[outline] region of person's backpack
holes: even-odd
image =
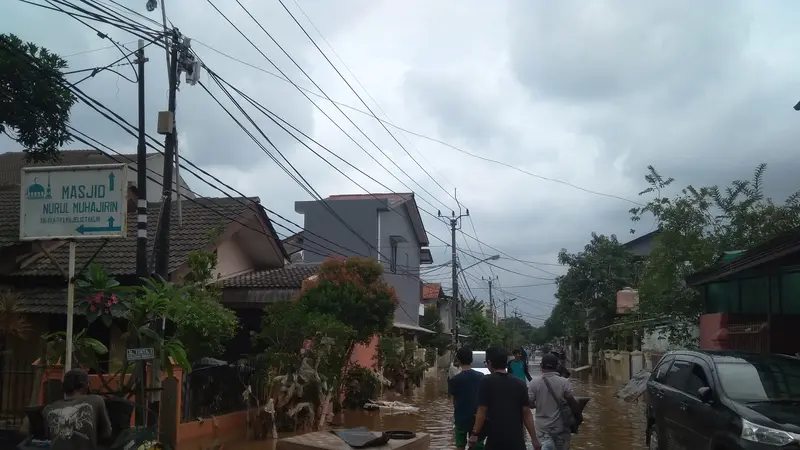
[[[577,434],[579,427],[583,420],[582,413],[575,415],[568,403],[562,398],[559,398],[555,393],[546,377],[542,377],[542,379],[555,402],[559,405],[559,409],[560,415],[564,429],[569,430],[570,433]]]

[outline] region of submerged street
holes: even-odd
[[[574,376],[572,380],[576,395],[592,397],[584,413],[584,421],[579,434],[573,437],[572,449],[583,450],[602,448],[628,448],[636,450],[646,448],[644,441],[645,431],[643,404],[627,404],[613,396],[619,387],[611,381],[594,380],[589,374]],[[430,450],[448,450],[453,448],[452,435],[452,405],[447,396],[445,377],[426,379],[422,387],[415,390],[408,396],[386,395],[385,400],[399,400],[419,407],[420,411],[415,414],[381,414],[377,412],[348,412],[345,416],[345,427],[363,426],[376,430],[411,430],[430,433],[432,437]],[[248,441],[226,444],[225,448],[231,450],[274,450],[276,441]],[[530,369],[533,377],[540,375],[538,368],[532,365]]]

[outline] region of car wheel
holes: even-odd
[[[662,445],[660,441],[660,438],[656,424],[652,424],[649,431],[649,447],[648,445],[649,450],[662,450]]]

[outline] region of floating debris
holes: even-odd
[[[638,373],[624,386],[616,392],[615,397],[623,399],[626,402],[635,402],[645,391],[647,386],[647,382],[650,376],[651,372],[646,370],[643,370]]]
[[[372,400],[364,405],[364,409],[369,410],[378,410],[383,413],[395,414],[398,413],[415,413],[419,411],[419,408],[399,401],[381,401]]]

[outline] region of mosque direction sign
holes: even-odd
[[[56,239],[88,239],[125,237],[127,217],[127,166],[123,164],[39,167],[27,167],[22,169],[20,213],[20,241]]]

